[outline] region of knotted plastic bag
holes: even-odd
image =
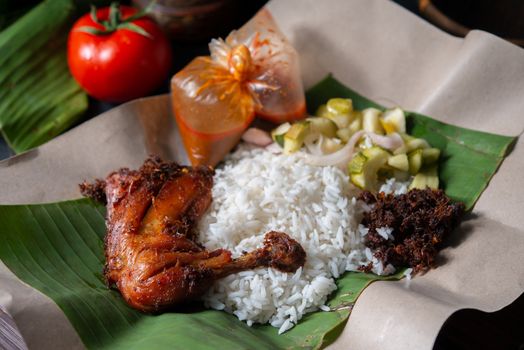
[[[297,53],[279,30],[268,11],[264,9],[238,31],[234,31],[225,39],[213,39],[209,45],[211,56],[197,57],[172,78],[171,85],[174,113],[190,160],[193,165],[216,165],[238,142],[243,132],[254,119],[255,115],[276,123],[295,120],[303,117],[305,112],[305,101],[302,83],[300,78]]]

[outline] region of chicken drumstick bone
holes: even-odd
[[[284,233],[272,231],[266,234],[263,247],[235,259],[231,258],[231,252],[223,249],[208,251],[196,242],[194,228],[196,223],[211,203],[211,190],[213,182],[213,170],[206,167],[193,168],[180,166],[174,163],[165,163],[155,158],[149,158],[138,171],[123,169],[112,173],[103,181],[98,180],[93,184],[82,183],[81,188],[83,195],[99,199],[106,198],[107,210],[105,248],[106,260],[105,275],[109,284],[116,285],[129,305],[143,311],[158,311],[188,300],[192,300],[204,294],[216,279],[241,271],[261,267],[273,267],[285,272],[294,272],[305,263],[305,252],[299,244]]]

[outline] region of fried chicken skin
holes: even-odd
[[[199,297],[219,278],[244,270],[262,267],[272,267],[285,272],[294,272],[305,263],[306,254],[301,245],[284,233],[272,231],[266,234],[263,247],[233,260],[230,251],[220,249],[209,252],[196,242],[195,225],[210,205],[214,171],[207,167],[186,167],[164,162],[157,158],[149,158],[139,170],[121,169],[110,174],[104,181],[96,180],[93,184],[85,183],[80,185],[83,195],[99,200],[105,200],[107,207],[105,250],[106,263],[104,272],[108,283],[116,286],[128,304],[136,309],[147,312],[156,312]]]

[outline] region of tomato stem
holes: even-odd
[[[109,9],[108,20],[101,21],[98,17],[96,7],[91,4],[90,17],[93,22],[103,27],[103,29],[89,26],[84,26],[75,30],[95,35],[107,35],[114,32],[119,29],[126,29],[147,37],[151,39],[153,38],[146,30],[132,22],[145,16],[149,13],[156,2],[156,0],[152,0],[143,10],[139,11],[123,20],[120,6],[118,2],[112,2]]]

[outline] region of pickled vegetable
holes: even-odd
[[[285,123],[283,124],[282,124],[271,132],[271,136],[274,141],[282,147],[284,146],[284,135],[288,132],[291,127],[291,123]]]
[[[305,119],[310,123],[310,131],[313,133],[317,133],[325,136],[331,138],[336,137],[337,133],[337,125],[332,120],[325,118],[309,118]]]
[[[428,165],[433,164],[437,162],[440,156],[440,150],[436,148],[427,148],[422,150],[422,157],[424,165]]]
[[[317,117],[310,117],[304,122],[297,122],[291,126],[287,123],[274,130],[272,134],[274,140],[283,147],[286,154],[298,151],[305,141],[308,150],[322,153],[316,157],[328,156],[344,148],[349,152],[355,153],[346,155],[340,154],[341,163],[347,162],[347,169],[351,182],[359,188],[375,191],[381,181],[393,177],[399,181],[408,181],[412,179],[411,188],[423,188],[427,186],[433,188],[438,188],[438,162],[440,155],[440,149],[431,147],[427,141],[421,138],[417,138],[406,133],[406,116],[403,110],[397,107],[383,112],[375,108],[367,108],[362,111],[354,110],[352,100],[340,98],[332,98],[318,108],[316,113]],[[316,161],[315,164],[343,165],[331,160],[329,161]]]
[[[397,107],[397,108],[392,109],[385,111],[381,119],[382,125],[385,130],[387,134],[394,132],[402,133],[406,133],[406,122],[405,115],[403,110]]]
[[[351,137],[354,133],[353,131],[348,128],[341,128],[343,129],[338,129],[336,132],[336,136],[341,140],[344,142],[348,142]]]
[[[408,171],[409,169],[409,163],[408,158],[406,154],[400,154],[389,157],[387,164],[396,169],[403,171]]]
[[[358,111],[353,111],[352,115],[353,119],[350,123],[348,127],[348,128],[352,133],[356,133],[358,131],[362,129],[362,112]]]
[[[419,171],[422,165],[422,150],[416,150],[408,154],[409,169],[409,173],[412,175],[416,175]]]
[[[302,146],[305,138],[309,130],[309,123],[305,122],[297,123],[292,125],[288,132],[284,136],[284,153],[288,154],[293,153],[299,150]]]
[[[358,187],[363,189],[376,190],[378,187],[378,170],[385,165],[388,159],[390,154],[386,151],[379,147],[372,147],[362,151],[356,156],[355,156],[348,166],[351,182]]]
[[[418,138],[414,138],[406,142],[406,152],[410,152],[414,150],[419,149],[429,148],[429,145],[426,140]]]
[[[424,189],[427,187],[434,189],[438,189],[439,185],[438,171],[436,165],[433,165],[416,174],[412,182],[409,187],[410,190],[415,188],[418,189]]]
[[[377,109],[373,108],[368,108],[362,111],[362,127],[365,131],[374,133],[379,134],[384,134],[384,131],[380,123],[379,118],[381,111]]]
[[[330,113],[341,115],[347,115],[349,116],[353,109],[352,103],[352,99],[337,98],[333,98],[328,101],[326,105],[327,109]]]

